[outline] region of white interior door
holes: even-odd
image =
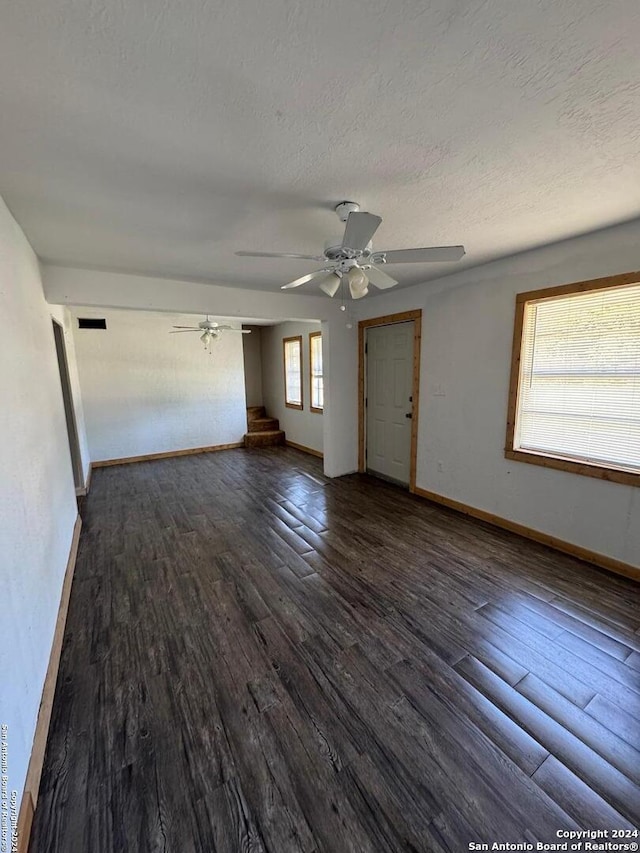
[[[407,485],[410,477],[411,428],[413,368],[414,321],[386,325],[367,329],[366,422],[366,466],[368,471]]]

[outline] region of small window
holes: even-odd
[[[506,454],[510,458],[640,486],[640,283],[620,283],[630,276],[617,277],[518,296]]]
[[[283,339],[284,365],[285,403],[287,407],[301,410],[303,408],[302,385],[302,336],[298,336]]]
[[[322,413],[324,400],[323,389],[323,366],[322,337],[321,332],[315,332],[309,334],[310,374],[310,411],[318,413]]]

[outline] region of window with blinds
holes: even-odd
[[[640,283],[527,301],[524,304],[513,450],[570,460],[583,464],[640,474]]]
[[[291,408],[302,409],[302,336],[297,336],[283,339],[284,369],[285,401],[285,405]]]
[[[323,372],[322,339],[321,332],[314,332],[309,335],[310,373],[311,402],[310,407],[312,412],[322,412],[324,400],[323,393]]]

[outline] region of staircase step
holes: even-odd
[[[248,430],[250,433],[259,432],[271,432],[279,430],[279,422],[277,418],[264,417],[258,418],[248,421]]]
[[[247,407],[247,420],[249,423],[257,419],[261,419],[265,418],[266,414],[264,406],[253,406],[251,407]]]
[[[282,445],[285,441],[285,432],[282,430],[269,430],[271,431],[250,432],[244,435],[244,447],[261,447],[277,445]]]

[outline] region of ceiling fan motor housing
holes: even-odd
[[[360,205],[357,203],[349,201],[344,201],[335,206],[335,210],[342,222],[345,224],[350,213],[360,212]]]
[[[334,237],[325,242],[324,255],[327,260],[334,262],[359,261],[363,261],[371,255],[371,243],[364,249],[353,249],[342,245],[342,237]]]
[[[330,246],[325,249],[325,258],[333,262],[350,261],[356,262],[360,260],[366,260],[371,254],[369,249],[363,250],[356,250],[340,246]]]
[[[340,235],[329,239],[325,243],[324,255],[327,260],[341,264],[338,268],[340,272],[345,273],[352,267],[361,262],[366,262],[371,254],[372,248],[371,242],[364,248],[353,248],[344,245],[344,237]],[[351,213],[358,213],[361,207],[358,203],[350,201],[343,201],[336,206],[335,210],[342,222],[346,223]]]

